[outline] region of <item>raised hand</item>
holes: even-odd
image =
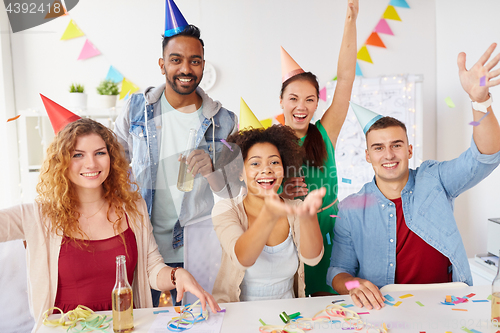
[[[348,3],[347,16],[352,19],[355,20],[357,19],[357,16],[359,12],[359,0],[349,0]]]
[[[496,43],[493,43],[473,66],[468,71],[465,66],[466,60],[466,55],[463,51],[458,55],[457,64],[458,64],[460,81],[464,90],[468,93],[471,100],[477,102],[484,102],[489,98],[488,94],[489,88],[500,84],[500,79],[492,80],[493,79],[500,75],[500,69],[493,70],[500,60],[500,54],[498,54],[490,60],[489,60],[497,45]],[[486,78],[484,87],[480,85],[480,80],[484,75]]]

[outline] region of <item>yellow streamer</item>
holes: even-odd
[[[53,307],[44,312],[43,317],[43,324],[50,327],[58,327],[60,326],[66,329],[70,329],[75,327],[79,323],[88,322],[96,319],[97,318],[105,320],[106,316],[103,316],[95,314],[94,311],[87,307],[82,305],[78,305],[75,309],[64,313],[61,309],[57,307]],[[48,317],[51,310],[56,310],[61,313],[61,317],[57,319],[49,320]]]

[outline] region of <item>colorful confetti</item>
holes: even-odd
[[[485,86],[486,84],[486,76],[484,76],[480,78],[480,86]]]
[[[343,299],[338,299],[340,300],[335,300],[331,302],[334,304],[340,302],[346,301]]]
[[[335,218],[341,218],[337,215],[330,215],[330,217]]]
[[[492,299],[492,295],[490,295],[486,298],[491,301]]]
[[[415,296],[411,294],[407,294],[402,296],[398,297],[401,299],[407,298]]]
[[[384,296],[387,300],[393,302],[394,300],[394,298],[388,294]]]
[[[416,301],[416,305],[417,304],[422,307],[424,306],[420,301]]]
[[[345,183],[350,184],[353,182],[351,180],[346,178],[342,178],[342,182]]]
[[[21,115],[19,115],[8,119],[7,122],[13,121],[18,119]]]
[[[328,234],[327,232],[326,237],[328,245],[331,245],[331,240],[329,232]]]
[[[397,307],[401,304],[403,303],[400,301],[397,302],[394,304],[394,307]]]
[[[452,308],[452,310],[457,311],[469,311],[466,309]]]
[[[446,97],[445,99],[445,103],[446,103],[448,107],[453,108],[455,108],[455,104],[453,102],[450,97]]]
[[[472,300],[472,302],[489,302],[489,300]]]
[[[396,305],[395,304],[388,301],[384,301],[385,304],[392,306]]]
[[[219,140],[227,147],[231,150],[229,151],[233,151],[233,150],[229,144],[223,139]]]
[[[473,121],[469,123],[469,125],[476,126],[480,125],[480,123],[484,118],[490,114],[489,110],[486,114],[481,117],[479,121],[475,122],[477,121]]]
[[[345,285],[347,289],[347,290],[356,289],[354,288],[359,288],[360,285],[358,280],[352,280],[354,281],[349,281],[345,283]]]
[[[365,314],[370,314],[370,312],[360,312],[356,314],[360,315]]]

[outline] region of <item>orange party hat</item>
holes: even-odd
[[[282,82],[284,82],[293,76],[298,75],[296,74],[304,73],[304,71],[294,60],[285,50],[282,46],[281,49],[281,58],[282,78]]]

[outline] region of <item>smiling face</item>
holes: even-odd
[[[391,126],[386,128],[373,130],[369,131],[366,138],[367,142],[366,158],[367,162],[371,163],[373,167],[378,185],[382,182],[392,183],[396,183],[404,187],[408,179],[409,171],[409,160],[412,156],[412,145],[408,145],[408,141],[405,130],[398,126]]]
[[[282,182],[284,174],[283,164],[277,147],[270,143],[255,143],[248,151],[246,160],[244,162],[243,179],[247,187],[249,194],[253,194],[262,197],[271,192],[277,192]]]
[[[97,189],[98,190],[102,190],[102,185],[108,176],[110,168],[110,158],[104,141],[98,134],[92,133],[93,134],[84,135],[77,138],[75,148],[71,156],[71,160],[67,171],[67,175],[69,179],[74,185],[77,191]]]
[[[170,40],[166,46],[163,53],[163,58],[158,59],[162,74],[166,76],[167,86],[166,90],[172,92],[182,95],[189,95],[193,93],[198,86],[202,79],[204,66],[203,53],[203,48],[201,43],[197,38],[186,36],[178,36]]]
[[[284,90],[280,99],[280,103],[284,113],[285,125],[289,126],[295,130],[297,136],[300,138],[306,135],[309,124],[318,106],[318,101],[317,90],[309,81],[303,80],[297,80],[290,83]]]

